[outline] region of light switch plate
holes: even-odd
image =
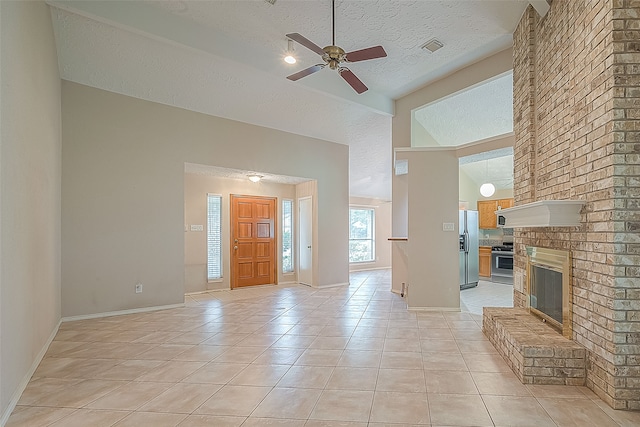
[[[443,231],[454,231],[455,229],[454,223],[443,223]]]

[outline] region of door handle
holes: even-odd
[[[234,247],[234,250],[237,250],[238,248],[238,247],[236,244]]]
[[[238,238],[234,239],[234,243],[238,244],[236,243],[238,243],[238,239],[236,239]]]

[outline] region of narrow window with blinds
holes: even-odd
[[[293,201],[285,199],[282,202],[282,269],[283,273],[294,272],[293,244]]]
[[[207,248],[208,258],[207,260],[208,280],[215,280],[222,278],[222,253],[221,230],[221,196],[212,194],[208,194],[207,213]]]

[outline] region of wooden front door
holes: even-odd
[[[276,258],[275,254],[276,244],[276,199],[253,196],[241,196],[231,195],[231,239],[232,267],[231,288],[257,285],[276,284]]]

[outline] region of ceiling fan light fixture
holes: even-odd
[[[288,47],[284,61],[289,64],[295,64],[297,61],[294,55],[294,51],[293,40],[289,39],[288,40]]]
[[[443,43],[434,38],[421,45],[421,49],[427,50],[431,53],[433,53],[439,49],[443,47]]]
[[[248,174],[248,179],[252,182],[256,183],[260,181],[263,177],[263,176],[256,174],[250,174],[249,176]]]
[[[350,63],[380,58],[388,56],[382,46],[375,46],[350,52],[346,52],[335,43],[335,0],[332,0],[332,45],[322,48],[298,33],[290,33],[285,36],[321,56],[324,63],[320,63],[312,66],[286,77],[288,80],[295,81],[319,71],[329,65],[330,69],[338,71],[339,75],[359,94],[369,90],[366,86],[355,74],[341,65],[343,62]]]

